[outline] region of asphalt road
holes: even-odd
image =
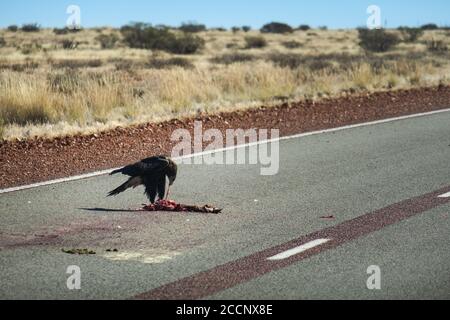
[[[182,165],[170,197],[182,203],[211,203],[225,209],[220,215],[137,212],[129,209],[139,208],[146,200],[140,188],[114,198],[105,198],[106,193],[123,181],[123,177],[102,176],[14,192],[0,195],[0,299],[112,299],[133,298],[262,299],[450,299],[450,198],[437,197],[450,191],[450,112],[432,115],[282,141],[280,145],[280,169],[276,176],[261,176],[259,165]],[[79,266],[81,273],[80,290],[68,290],[66,269],[72,265]],[[381,289],[367,289],[367,268],[373,265],[379,266]],[[96,251],[96,255],[69,255],[61,249],[86,248]],[[329,241],[319,244],[313,242],[318,239]],[[311,248],[298,247],[310,243]],[[106,252],[109,248],[119,252]]]

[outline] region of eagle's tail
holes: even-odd
[[[115,189],[109,192],[108,195],[109,196],[113,196],[118,195],[118,194],[123,192],[129,188],[133,187],[134,188],[141,184],[142,184],[142,179],[139,177],[132,177],[124,183]]]

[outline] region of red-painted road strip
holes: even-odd
[[[437,191],[403,201],[361,216],[344,222],[338,225],[314,232],[283,244],[270,248],[187,277],[135,296],[134,299],[200,299],[258,277],[270,272],[280,269],[329,249],[335,248],[345,243],[429,210],[433,208],[450,202],[450,198],[443,198],[437,197],[450,191],[450,185]],[[328,242],[282,260],[268,260],[268,258],[316,239],[331,239]]]

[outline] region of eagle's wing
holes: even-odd
[[[124,183],[117,188],[113,190],[108,193],[108,196],[114,196],[122,192],[123,192],[129,188],[135,188],[143,183],[143,181],[141,177],[137,176],[129,178],[125,183]]]
[[[142,160],[141,162],[137,163],[137,165],[144,174],[148,172],[159,172],[166,168],[169,164],[169,160],[167,158],[163,157],[153,157]]]
[[[169,164],[169,160],[164,157],[150,157],[139,162],[129,165],[117,170],[113,171],[111,175],[119,173],[133,177],[138,176],[146,175],[158,172],[166,168]]]

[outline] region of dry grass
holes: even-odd
[[[417,43],[402,43],[389,53],[368,55],[358,47],[357,31],[338,31],[316,30],[307,33],[299,31],[288,35],[264,34],[267,45],[259,48],[249,48],[245,38],[259,36],[259,32],[238,33],[214,31],[202,32],[198,34],[206,40],[206,46],[199,55],[183,56],[126,48],[119,40],[113,49],[103,49],[97,39],[99,35],[119,34],[116,30],[108,29],[95,30],[91,29],[74,34],[56,35],[49,29],[34,34],[0,30],[0,37],[5,39],[6,45],[0,49],[0,133],[7,139],[94,132],[123,125],[162,120],[204,112],[238,109],[285,100],[313,99],[336,96],[353,92],[388,90],[394,88],[407,88],[448,82],[449,60],[446,52],[430,52],[427,48],[428,41],[441,41],[448,44],[448,34],[443,31],[428,31]],[[78,43],[77,49],[63,49],[61,43],[64,39]]]

